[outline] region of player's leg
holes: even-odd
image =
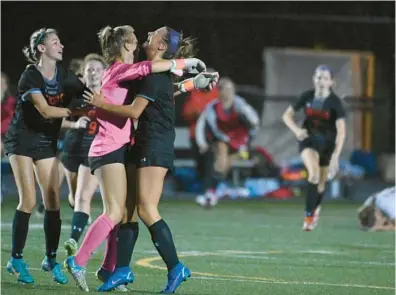
[[[36,195],[35,180],[33,168],[33,161],[30,157],[18,155],[9,155],[10,166],[11,165],[19,195],[19,203],[15,212],[12,227],[12,247],[11,258],[7,264],[7,271],[16,275],[19,281],[25,283],[33,283],[34,281],[33,277],[31,276],[23,259],[23,251],[26,243],[29,225],[29,221],[32,211],[35,207],[36,203]]]
[[[133,163],[126,166],[127,178],[127,191],[126,210],[122,222],[116,235],[108,235],[115,243],[115,247],[107,246],[106,254],[101,267],[97,272],[97,277],[105,283],[97,289],[100,291],[109,291],[113,289],[117,289],[121,291],[126,291],[125,285],[134,282],[134,275],[130,267],[133,252],[139,233],[139,229],[137,209],[137,174],[136,167]],[[111,240],[107,241],[111,245],[113,244]],[[111,269],[110,276],[108,274]]]
[[[138,169],[138,186],[139,190],[138,201],[138,215],[148,228],[154,245],[168,268],[168,282],[166,288],[161,292],[166,293],[173,293],[180,284],[188,278],[191,274],[190,270],[181,263],[179,261],[172,235],[169,227],[159,214],[158,205],[162,192],[164,180],[168,169],[161,167],[143,167]]]
[[[46,244],[46,257],[42,263],[42,270],[52,272],[53,279],[57,282],[63,284],[68,282],[67,277],[63,275],[60,264],[56,262],[57,249],[58,249],[61,230],[60,208],[59,189],[59,172],[58,159],[54,156],[49,158],[37,159],[34,164],[35,175],[40,188],[45,209],[44,222],[44,228]]]
[[[61,160],[62,160],[63,172],[65,176],[67,182],[69,194],[68,195],[68,199],[69,205],[73,210],[75,206],[75,195],[77,187],[77,175],[79,164],[79,163],[75,158],[64,155],[62,155]]]
[[[65,246],[68,256],[75,255],[80,238],[83,233],[86,226],[88,222],[91,210],[91,201],[94,194],[98,185],[98,181],[96,177],[92,175],[89,167],[80,164],[78,168],[77,179],[76,192],[74,198],[75,203],[73,215],[72,220],[71,231],[69,239],[65,242]]]
[[[211,208],[217,204],[218,198],[216,194],[216,190],[219,183],[226,177],[230,164],[229,149],[227,144],[223,142],[217,142],[215,145],[215,158],[214,167],[212,175],[210,188],[205,195],[206,199],[206,205]]]
[[[328,172],[328,166],[320,166],[320,177],[318,186],[318,190],[313,217],[313,221],[312,228],[316,228],[319,218],[321,209],[321,205],[324,197],[324,192],[326,187]]]
[[[66,266],[76,281],[78,286],[85,291],[89,290],[88,286],[85,279],[86,267],[88,261],[91,255],[103,241],[107,238],[109,234],[122,219],[125,210],[126,192],[126,174],[124,164],[119,162],[115,163],[103,165],[95,170],[95,175],[98,179],[104,206],[104,212],[91,224],[79,249],[76,255],[69,257],[66,261]],[[119,154],[121,152],[117,151],[115,153]]]
[[[311,148],[306,147],[301,152],[301,157],[306,168],[308,172],[308,180],[306,200],[305,207],[305,219],[303,229],[307,231],[311,230],[313,219],[314,210],[316,205],[318,193],[318,186],[320,178],[319,156],[318,152]]]

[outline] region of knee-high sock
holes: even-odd
[[[107,237],[111,231],[115,226],[115,225],[110,219],[107,215],[103,214],[97,218],[92,224],[89,228],[83,241],[75,257],[77,264],[81,266],[85,267],[91,255],[97,248]]]

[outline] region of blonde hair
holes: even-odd
[[[120,56],[122,48],[126,42],[132,42],[134,30],[132,26],[126,25],[118,26],[114,28],[110,26],[105,27],[99,31],[98,35],[103,57],[104,57],[105,61],[109,64],[113,63],[118,56]]]
[[[24,47],[22,51],[28,61],[32,63],[38,63],[40,58],[41,54],[37,49],[38,44],[44,44],[50,34],[54,34],[58,35],[57,31],[55,29],[49,28],[41,28],[33,33],[30,37],[30,39],[29,46]]]

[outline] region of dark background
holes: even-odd
[[[1,51],[2,71],[9,75],[11,82],[16,83],[26,64],[21,49],[28,44],[31,33],[42,26],[52,27],[58,30],[61,40],[65,47],[64,56],[66,63],[72,58],[84,57],[88,52],[99,52],[96,34],[105,25],[118,25],[129,24],[134,27],[140,41],[145,41],[148,31],[167,25],[177,30],[183,30],[185,36],[193,36],[199,39],[199,57],[216,69],[224,76],[229,75],[239,84],[265,87],[262,83],[262,50],[266,47],[300,47],[311,48],[318,47],[330,49],[372,51],[376,57],[376,80],[375,97],[386,100],[389,106],[386,114],[375,115],[374,120],[385,120],[390,136],[378,149],[382,151],[394,151],[394,110],[395,106],[394,81],[394,59],[395,43],[394,2],[224,2],[57,2],[1,2],[2,32],[1,36],[2,46]],[[374,142],[378,141],[374,134]]]

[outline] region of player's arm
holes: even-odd
[[[230,142],[230,139],[228,135],[223,132],[218,128],[217,121],[216,113],[214,109],[214,104],[209,104],[206,109],[205,111],[206,115],[206,120],[215,138],[221,141],[226,143]]]
[[[346,128],[345,111],[341,103],[340,101],[336,108],[336,125],[337,133],[334,152],[333,153],[333,157],[339,158],[343,148],[346,136]]]
[[[199,152],[202,153],[206,152],[208,150],[209,146],[206,140],[205,132],[206,120],[206,114],[204,111],[199,117],[197,121],[197,123],[195,127],[195,137],[197,145],[199,149]]]
[[[30,100],[34,106],[43,117],[47,119],[54,118],[63,118],[68,117],[72,115],[72,111],[66,108],[52,106],[48,105],[48,104],[44,97],[41,93],[32,93],[28,96],[30,96]]]
[[[18,91],[21,95],[21,100],[25,103],[30,101],[33,105],[43,117],[47,119],[52,118],[60,118],[67,117],[71,115],[71,111],[66,108],[50,106],[43,95],[41,89],[43,85],[42,79],[36,71],[28,70],[23,73],[18,83]]]
[[[304,107],[307,100],[307,97],[303,94],[296,103],[288,107],[282,116],[282,119],[286,126],[297,136],[301,130],[301,129],[296,123],[294,119],[295,113],[300,110]]]
[[[241,117],[243,122],[245,122],[245,123],[249,129],[254,130],[259,127],[259,118],[258,114],[253,108],[253,107],[248,104],[243,98],[239,97],[237,97],[236,102],[236,106],[239,113]]]
[[[138,93],[133,101],[131,105],[116,105],[107,103],[104,96],[103,91],[99,94],[86,91],[83,96],[86,102],[99,108],[112,113],[119,116],[124,117],[135,119],[139,119],[140,116],[149,103],[155,101],[157,87],[161,87],[161,80],[158,80],[158,77],[154,75],[150,75],[143,79],[142,85]]]
[[[103,103],[99,105],[95,105],[99,108],[119,116],[134,119],[139,119],[140,116],[150,101],[146,99],[146,98],[138,96],[137,95],[131,105],[116,105],[107,103]]]
[[[170,71],[175,72],[183,72],[183,70],[188,72],[197,71],[201,72],[206,70],[206,66],[201,60],[194,58],[187,59],[165,60],[149,61],[145,61],[133,64],[122,64],[118,66],[115,70],[116,78],[119,82],[131,80],[140,79],[145,77],[152,73],[157,73]]]

